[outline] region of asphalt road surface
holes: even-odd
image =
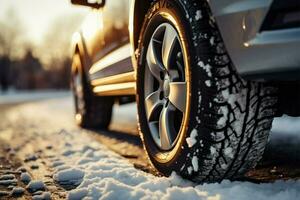
[[[73,107],[72,100],[69,94],[65,94],[55,98],[31,102],[13,101],[1,102],[0,107],[0,180],[3,175],[13,175],[12,182],[0,182],[0,198],[9,198],[12,194],[12,188],[16,187],[26,188],[26,182],[22,182],[21,177],[22,171],[27,171],[32,179],[43,180],[51,194],[52,198],[59,199],[67,197],[65,191],[71,188],[60,186],[53,179],[54,166],[50,164],[52,160],[58,152],[61,141],[59,137],[69,137],[64,133],[71,132],[80,132],[87,139],[92,140],[98,144],[103,144],[132,163],[138,169],[157,176],[161,176],[149,163],[138,135],[136,117],[136,111],[135,104],[121,105],[123,106],[115,105],[114,110],[112,123],[108,130],[84,130],[79,128],[74,124],[73,115]],[[241,181],[248,181],[256,183],[266,182],[270,182],[281,179],[286,180],[291,179],[295,180],[300,178],[300,120],[285,117],[276,121],[263,159],[256,168],[247,174]],[[40,192],[35,193],[25,190],[21,196],[25,199],[31,199],[33,195],[46,195]],[[72,138],[68,142],[63,144],[72,143]],[[59,136],[54,135],[59,132]]]

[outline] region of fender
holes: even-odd
[[[74,54],[78,53],[80,57],[81,63],[83,65],[82,67],[86,75],[87,73],[88,75],[88,71],[87,66],[90,66],[91,64],[91,62],[87,53],[87,52],[84,40],[81,32],[75,32],[72,37],[71,48],[71,56],[72,58]],[[73,66],[72,67],[72,72],[75,70]],[[87,76],[89,82],[89,76]]]
[[[143,24],[144,18],[150,6],[152,1],[148,0],[131,0],[131,4],[129,20],[129,29],[131,49],[132,61],[133,67],[136,71],[137,65],[136,52],[135,52],[138,47],[138,43],[140,32],[141,29]]]

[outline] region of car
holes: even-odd
[[[190,180],[203,183],[219,182],[225,179],[234,180],[242,177],[258,163],[264,152],[274,117],[279,117],[283,115],[299,116],[300,94],[299,86],[300,74],[300,3],[296,0],[209,0],[71,0],[73,4],[91,7],[91,11],[83,23],[78,32],[74,33],[72,40],[72,57],[71,84],[75,101],[75,118],[78,125],[85,128],[107,128],[111,120],[114,102],[125,103],[136,101],[138,113],[138,125],[141,138],[150,161],[158,171],[167,176],[174,172]]]

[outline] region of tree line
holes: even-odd
[[[65,89],[69,88],[70,70],[71,61],[70,56],[70,43],[72,34],[78,27],[82,20],[83,16],[76,15],[66,16],[58,18],[49,25],[49,29],[44,36],[43,41],[38,45],[34,44],[30,39],[24,37],[24,33],[26,30],[21,21],[16,14],[12,12],[6,21],[0,21],[0,86],[3,91],[13,88],[19,90],[50,89]]]

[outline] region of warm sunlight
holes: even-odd
[[[50,25],[58,18],[59,18],[63,21],[67,20],[63,17],[73,14],[81,15],[85,15],[90,9],[85,7],[72,6],[68,0],[0,0],[0,22],[7,20],[9,20],[10,15],[16,15],[19,19],[23,27],[26,27],[25,34],[31,41],[37,44],[42,43],[43,38],[49,29]]]
[[[0,0],[0,199],[29,199],[58,200],[62,199],[117,200],[265,200],[300,200],[300,4],[299,0],[48,0]]]

